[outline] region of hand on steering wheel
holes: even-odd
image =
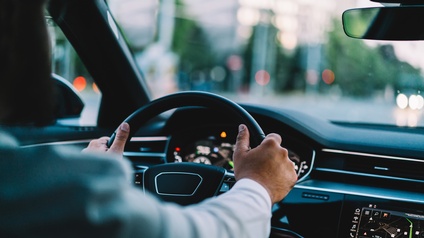
[[[193,163],[167,163],[148,167],[143,173],[143,188],[155,194],[165,200],[179,203],[185,205],[199,202],[204,199],[218,194],[224,180],[230,179],[234,180],[234,175],[220,167]],[[191,92],[181,92],[169,95],[155,100],[138,109],[124,120],[130,125],[129,141],[142,125],[154,117],[171,109],[196,106],[213,110],[217,110],[235,120],[238,124],[242,124],[246,125],[250,133],[250,146],[255,147],[259,145],[265,137],[263,130],[251,115],[244,109],[234,102],[221,96],[215,94],[204,92]],[[107,146],[111,146],[116,138],[116,131],[111,136]]]

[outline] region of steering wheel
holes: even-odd
[[[170,201],[185,205],[197,203],[209,197],[217,195],[223,186],[223,182],[235,177],[223,168],[215,166],[193,163],[168,163],[147,167],[142,173],[142,182],[143,188],[151,192],[166,201]],[[138,109],[126,118],[124,121],[130,125],[130,135],[128,139],[129,141],[143,124],[158,115],[171,109],[193,106],[203,107],[209,109],[217,110],[241,123],[245,124],[248,128],[250,133],[250,143],[251,147],[255,147],[259,145],[265,137],[264,132],[256,121],[246,110],[236,103],[224,97],[212,93],[197,91],[191,91],[187,92],[180,92],[168,95],[154,100]],[[116,136],[116,130],[110,137],[108,144],[109,148]]]

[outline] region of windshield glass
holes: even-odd
[[[220,94],[240,103],[262,104],[297,110],[337,122],[383,124],[412,127],[423,126],[422,112],[424,103],[422,96],[424,57],[419,57],[424,45],[421,41],[402,42],[361,40],[349,38],[344,34],[342,24],[342,12],[350,8],[382,5],[368,1],[310,0],[218,0],[212,1],[190,0],[108,0],[112,15],[120,27],[149,86],[155,98],[177,91],[188,90],[202,90]]]

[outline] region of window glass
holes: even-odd
[[[84,108],[81,114],[81,117],[76,119],[66,119],[60,121],[64,123],[79,125],[96,125],[97,115],[100,102],[101,93],[94,82],[92,78],[72,46],[58,26],[48,17],[46,17],[50,36],[51,37],[52,53],[52,72],[56,74],[70,82],[79,94],[84,103]]]

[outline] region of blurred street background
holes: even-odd
[[[173,92],[184,90],[199,90],[217,92],[237,101],[269,105],[303,111],[312,115],[335,121],[386,124],[411,127],[424,126],[422,113],[424,102],[421,92],[424,87],[424,80],[421,70],[424,66],[417,51],[424,50],[424,44],[417,42],[380,42],[351,39],[344,35],[341,22],[342,12],[349,8],[380,5],[366,0],[322,0],[218,0],[212,1],[194,0],[108,0],[111,12],[130,47],[154,98]],[[72,82],[86,102],[82,124],[95,123],[94,113],[101,95],[82,64],[56,28],[52,32],[56,36],[54,71]]]

